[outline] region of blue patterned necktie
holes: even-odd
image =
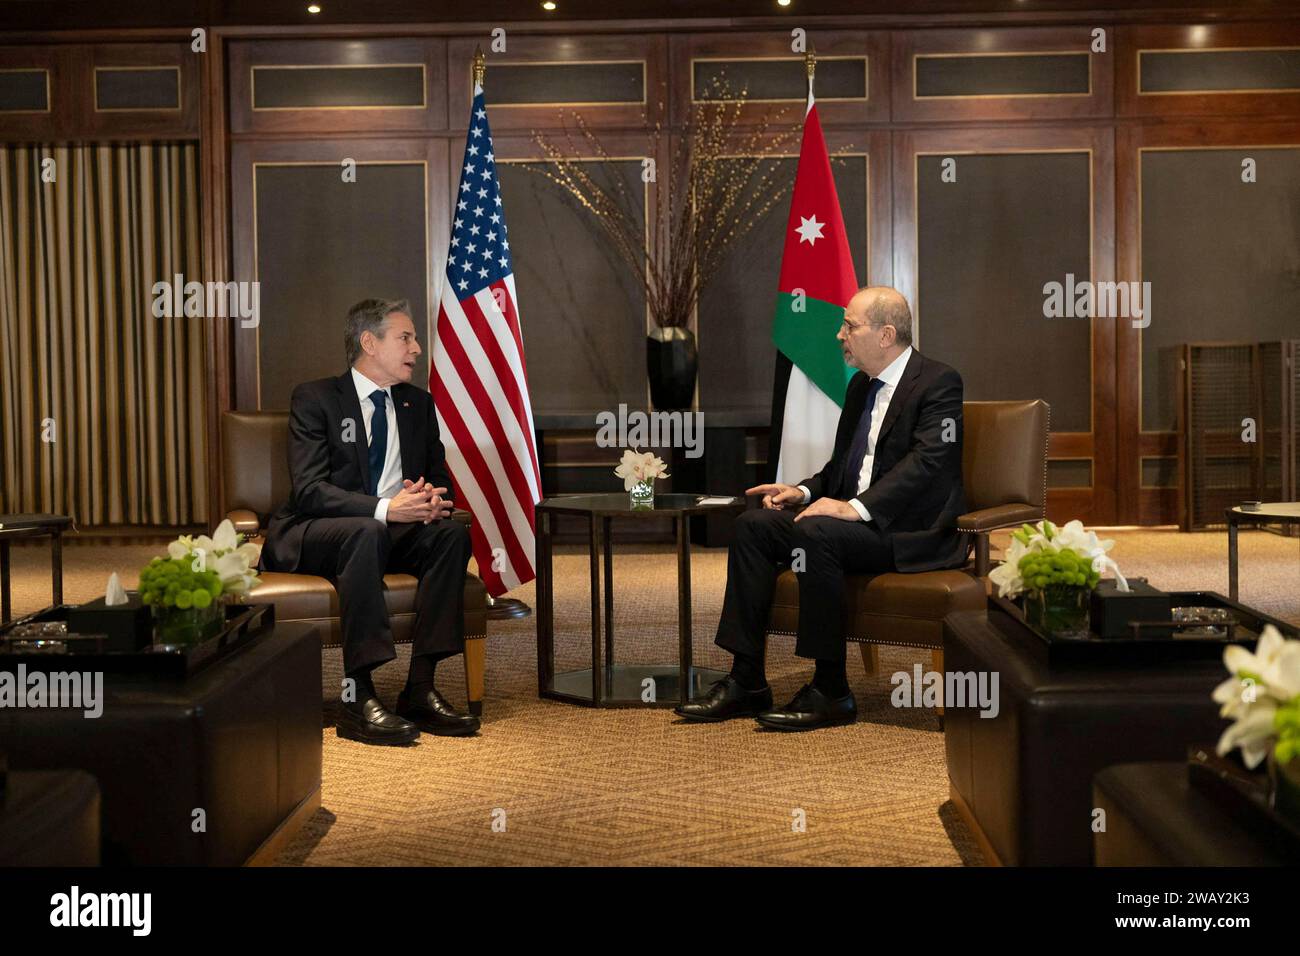
[[[382,390],[375,390],[369,397],[374,407],[371,423],[371,440],[369,445],[368,460],[370,479],[368,491],[372,496],[377,494],[385,462],[388,439],[388,425],[386,411],[386,393]]]
[[[855,430],[853,439],[846,457],[837,496],[841,501],[857,496],[860,474],[867,450],[871,427],[873,410],[876,399],[884,383],[881,378],[875,378],[870,381],[863,411]]]

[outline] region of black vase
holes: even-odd
[[[695,337],[690,330],[678,327],[655,328],[647,338],[647,368],[652,404],[656,410],[688,409],[692,406],[698,367],[698,356]]]

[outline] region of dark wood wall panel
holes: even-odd
[[[1133,26],[1118,28],[1116,107],[1121,116],[1161,117],[1207,115],[1248,116],[1271,119],[1300,116],[1300,23],[1235,23]]]
[[[743,119],[756,122],[765,116],[784,115],[787,122],[799,122],[807,96],[806,74],[802,54],[791,51],[792,37],[787,29],[758,32],[727,32],[673,36],[670,53],[674,85],[672,120],[679,125],[690,115],[694,102],[706,99],[708,78],[724,74],[728,89],[746,89],[748,101],[741,113]],[[889,36],[883,32],[810,29],[806,38],[818,57],[816,92],[819,114],[824,125],[874,123],[889,120]]]
[[[943,154],[917,156],[919,287],[914,305],[918,340],[927,353],[962,370],[969,400],[1044,398],[1051,404],[1054,430],[1091,433],[1091,369],[1084,357],[1090,352],[1090,322],[1085,318],[1046,318],[1044,284],[1090,275],[1089,223],[1091,218],[1090,157],[1086,152],[955,155],[956,182],[942,180]]]
[[[233,40],[229,46],[230,127],[233,134],[290,133],[307,136],[375,132],[421,132],[447,128],[447,71],[446,40],[432,37],[392,38],[287,40]]]
[[[130,140],[193,139],[198,137],[202,75],[199,58],[185,42],[106,42],[91,44],[0,46],[0,86],[5,77],[29,77],[34,70],[44,72],[44,80],[24,80],[22,89],[29,95],[35,86],[46,85],[48,92],[47,109],[7,111],[0,104],[0,141],[30,141],[51,142],[105,139]]]
[[[1120,279],[1152,282],[1151,326],[1142,330],[1124,322],[1118,327],[1117,376],[1119,406],[1133,410],[1119,421],[1121,510],[1131,521],[1152,524],[1178,521],[1180,505],[1179,481],[1157,489],[1143,477],[1146,458],[1178,456],[1177,417],[1181,343],[1262,341],[1294,334],[1300,309],[1294,267],[1299,258],[1300,123],[1237,120],[1210,123],[1164,124],[1121,129],[1117,146],[1117,259]],[[1257,182],[1242,183],[1242,158],[1255,158]]]
[[[44,68],[14,69],[0,70],[0,114],[27,113],[48,114],[51,108],[50,69]]]
[[[278,110],[382,108],[424,109],[427,97],[426,65],[417,63],[406,65],[362,65],[344,64],[325,66],[255,66],[251,68],[251,109],[255,111]]]
[[[1087,96],[1090,91],[1090,52],[1057,52],[1052,53],[980,54],[916,54],[914,62],[915,97],[922,100],[935,99],[1072,95]]]
[[[1222,149],[1148,149],[1140,154],[1142,280],[1150,282],[1154,306],[1149,327],[1141,331],[1142,363],[1142,426],[1145,431],[1169,431],[1175,429],[1179,354],[1183,343],[1220,340],[1271,341],[1294,335],[1300,328],[1300,163],[1300,145],[1292,148]],[[1248,156],[1256,159],[1258,182],[1242,182],[1242,159]]]
[[[1113,276],[1113,151],[1108,131],[1094,127],[1049,130],[957,130],[896,133],[894,157],[894,283],[913,305],[919,347],[963,372],[968,399],[1045,398],[1052,406],[1052,438],[1048,454],[1055,459],[1091,459],[1091,487],[1086,489],[1087,507],[1076,515],[1097,522],[1115,521],[1114,456],[1114,320],[1044,316],[1047,282],[1109,281]],[[955,160],[956,182],[943,182],[944,160]],[[1054,514],[1064,514],[1061,495],[1048,496]]]
[[[261,283],[261,324],[256,328],[231,327],[236,349],[237,408],[284,408],[296,383],[346,370],[341,333],[348,308],[363,297],[409,298],[424,354],[415,378],[427,381],[428,331],[435,300],[432,218],[446,215],[446,196],[442,188],[446,158],[445,143],[409,140],[396,143],[339,140],[237,143],[232,151],[232,202],[235,243],[234,278]],[[356,182],[343,182],[341,160],[348,156],[357,162]]]
[[[1104,53],[1092,53],[1092,28],[1083,26],[1047,28],[902,31],[893,34],[893,70],[891,79],[894,120],[945,121],[1101,118],[1113,115],[1113,47],[1108,44]]]
[[[497,54],[486,49],[485,99],[491,109],[490,120],[494,131],[526,131],[532,129],[575,125],[571,114],[580,103],[584,120],[594,127],[648,127],[664,119],[667,96],[667,37],[651,33],[614,36],[589,35],[578,40],[570,36],[508,35],[506,51]],[[448,40],[448,100],[453,118],[471,98],[473,51],[484,44],[479,39],[464,37]],[[634,102],[626,99],[634,91],[637,68],[642,72],[641,93]],[[495,76],[498,68],[505,68],[506,74],[498,102]],[[521,102],[521,92],[531,83],[538,86]],[[539,92],[549,90],[544,99]]]
[[[342,339],[343,320],[352,304],[366,298],[409,298],[415,322],[428,314],[425,274],[429,259],[424,218],[426,174],[422,163],[359,164],[355,183],[343,183],[337,165],[262,164],[254,168],[256,263],[261,291],[261,324],[257,331],[260,401],[264,408],[288,408],[291,391],[298,382],[340,373],[346,369]],[[428,382],[428,348],[418,361],[414,382]]]

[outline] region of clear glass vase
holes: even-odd
[[[1041,633],[1062,635],[1087,633],[1089,628],[1089,602],[1091,588],[1079,586],[1057,585],[1025,592],[1024,611],[1026,623]]]
[[[654,478],[637,481],[631,488],[629,494],[632,507],[638,509],[648,508],[653,510],[654,504]]]
[[[215,601],[205,608],[185,608],[154,606],[155,644],[193,644],[198,643],[218,633],[224,621],[224,607],[219,601]]]
[[[1270,784],[1269,801],[1275,811],[1300,825],[1300,758],[1294,758],[1285,764],[1278,763],[1274,747],[1270,745],[1267,764]]]

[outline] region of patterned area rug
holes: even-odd
[[[322,807],[279,859],[284,865],[979,865],[982,861],[973,839],[949,803],[942,734],[932,712],[891,707],[889,674],[928,660],[922,651],[884,649],[880,674],[868,677],[852,647],[848,674],[861,711],[857,725],[807,734],[771,734],[744,720],[705,726],[684,724],[666,710],[596,710],[537,699],[534,622],[530,619],[491,624],[483,731],[470,740],[426,737],[410,748],[373,748],[335,737],[332,705],[342,673],[339,650],[323,649],[324,775]],[[677,645],[675,563],[668,548],[615,549],[615,655],[623,662],[673,661]],[[1151,531],[1113,533],[1120,567],[1165,588],[1226,590],[1226,535]],[[1241,536],[1242,600],[1300,624],[1300,540],[1256,532]],[[581,667],[590,649],[588,567],[585,551],[565,547],[557,556],[557,671]],[[163,544],[113,544],[77,542],[66,548],[66,598],[75,602],[101,595],[108,572],[118,570],[130,586],[136,569]],[[697,549],[693,560],[693,624],[696,664],[726,668],[728,656],[712,645],[725,579],[725,551]],[[35,545],[14,548],[14,609],[21,613],[48,604],[48,553]],[[810,663],[794,657],[791,639],[773,639],[767,669],[778,701],[794,694],[810,672]],[[401,646],[398,658],[376,674],[381,696],[392,703],[405,676],[410,648]],[[466,699],[460,658],[440,664],[438,686],[459,705]],[[535,603],[531,585],[512,595]]]

